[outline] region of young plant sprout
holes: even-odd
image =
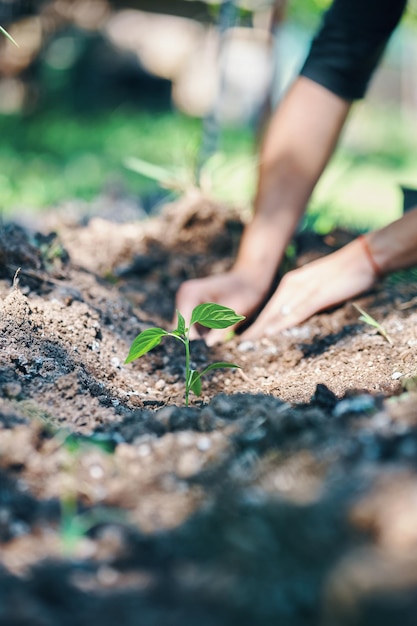
[[[11,42],[17,47],[19,47],[17,43],[11,35],[1,26],[0,27],[0,33],[3,35]]]
[[[190,390],[197,396],[200,396],[202,391],[201,377],[211,370],[221,368],[240,368],[235,364],[221,361],[210,364],[200,372],[191,368],[190,361],[190,344],[189,333],[192,326],[196,324],[212,329],[224,329],[243,321],[245,317],[237,314],[230,308],[214,303],[206,303],[196,306],[193,310],[188,328],[183,316],[177,311],[178,324],[176,329],[170,332],[158,327],[150,328],[143,331],[134,339],[125,363],[129,363],[145,354],[160,344],[163,337],[168,336],[173,337],[183,343],[185,350],[185,405],[188,406]]]
[[[390,345],[394,345],[392,340],[385,329],[368,313],[357,304],[353,303],[353,305],[361,315],[360,314],[359,320],[373,327],[387,340]]]

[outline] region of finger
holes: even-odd
[[[276,305],[267,307],[259,316],[255,322],[241,335],[241,338],[245,340],[252,340],[261,338],[263,336],[273,336],[286,329],[294,326],[302,320],[297,312],[293,310],[287,305],[280,306],[279,301]]]

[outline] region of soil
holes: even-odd
[[[385,280],[356,302],[382,324],[392,341],[392,346],[377,329],[363,323],[352,303],[319,315],[273,339],[252,342],[235,340],[209,349],[203,341],[192,342],[192,359],[198,369],[217,359],[240,363],[242,370],[211,371],[203,383],[203,395],[184,407],[184,358],[179,343],[169,339],[134,364],[123,364],[133,338],[147,326],[171,324],[176,289],[184,279],[226,269],[233,259],[242,229],[238,213],[193,194],[165,207],[157,217],[132,219],[115,200],[111,216],[103,199],[88,207],[71,203],[33,222],[3,224],[0,237],[0,342],[0,624],[7,626],[108,625],[179,626],[354,626],[416,625],[417,606],[417,284],[411,273]],[[297,237],[297,264],[326,253],[348,241],[355,234],[337,231],[324,237],[305,233]]]

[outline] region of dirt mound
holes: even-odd
[[[198,367],[217,359],[240,363],[242,371],[211,372],[203,383],[203,396],[184,408],[184,359],[178,342],[167,340],[137,363],[124,365],[131,341],[144,327],[170,324],[175,293],[182,279],[228,268],[235,253],[242,227],[235,212],[194,197],[167,207],[160,216],[128,224],[99,218],[69,220],[57,213],[43,220],[45,231],[41,234],[11,223],[0,232],[0,560],[0,624],[7,626],[72,624],[171,626],[198,623],[202,626],[258,625],[319,626],[414,624],[417,605],[417,484],[416,480],[417,442],[416,376],[417,316],[416,282],[387,280],[358,302],[385,327],[394,342],[392,346],[375,330],[362,324],[352,304],[319,315],[276,338],[254,342],[236,340],[209,350],[202,341],[194,342],[192,358]],[[301,237],[298,259],[306,260],[340,245],[353,235],[334,232],[331,238]]]

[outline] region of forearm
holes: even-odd
[[[371,254],[377,266],[380,268],[381,274],[387,274],[394,271],[417,265],[417,207],[416,207],[394,222],[383,228],[372,232],[367,235],[367,239]]]
[[[261,290],[267,291],[286,248],[305,210],[306,205],[315,185],[332,154],[350,108],[350,103],[333,94],[323,87],[304,77],[300,77],[296,81],[273,116],[261,152],[258,186],[255,201],[255,212],[253,220],[245,229],[235,266],[236,270],[242,270],[260,285]]]

